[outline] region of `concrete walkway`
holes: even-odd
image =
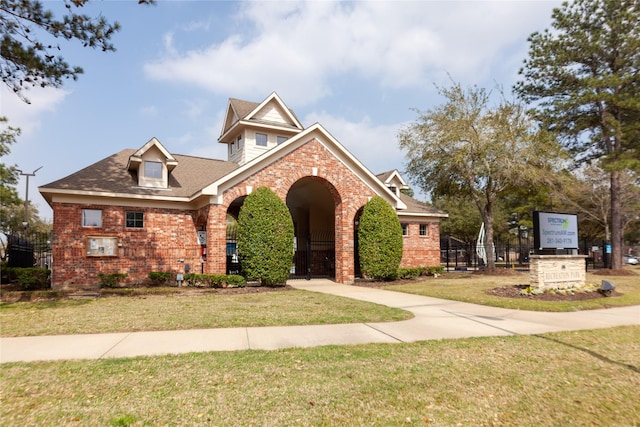
[[[370,288],[337,284],[327,280],[293,280],[288,283],[298,289],[331,294],[381,304],[410,311],[416,316],[412,319],[398,322],[269,327],[253,327],[213,329],[74,335],[0,338],[0,363],[23,361],[114,358],[197,352],[245,350],[250,349],[270,350],[282,348],[373,343],[400,343],[434,339],[529,334],[573,330],[603,328],[624,325],[640,325],[640,306],[562,313],[532,312],[491,307]]]

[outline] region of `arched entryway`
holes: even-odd
[[[229,206],[227,210],[226,217],[226,274],[241,274],[241,268],[237,250],[237,221],[240,210],[246,197],[242,196],[234,200]]]
[[[358,278],[362,277],[359,255],[359,242],[358,231],[360,222],[360,218],[363,212],[364,208],[365,207],[361,207],[357,212],[354,218],[354,228],[353,226],[354,234],[353,238],[354,244],[354,277]]]
[[[293,219],[295,232],[295,252],[291,274],[295,277],[324,277],[335,278],[336,255],[335,242],[335,211],[339,201],[339,196],[334,186],[324,179],[316,177],[305,177],[295,182],[288,191],[286,202]]]

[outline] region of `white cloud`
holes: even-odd
[[[55,111],[56,108],[70,92],[61,89],[51,88],[35,88],[25,91],[24,95],[29,99],[30,104],[26,103],[3,85],[0,88],[0,115],[8,118],[10,127],[18,127],[22,130],[21,138],[27,138],[37,130],[41,124],[40,118],[43,113]]]
[[[446,72],[461,80],[476,83],[483,78],[496,79],[502,62],[513,64],[513,54],[521,55],[521,50],[509,49],[515,44],[523,44],[532,31],[547,27],[554,2],[295,2],[286,2],[259,2],[241,3],[236,19],[238,31],[220,42],[212,42],[207,48],[186,50],[174,45],[171,37],[167,36],[166,55],[145,66],[146,74],[153,79],[188,82],[216,93],[232,93],[236,96],[261,96],[275,90],[293,105],[308,105],[332,92],[331,78],[348,72],[371,79],[386,87],[409,87],[447,81]]]
[[[154,105],[148,105],[150,106],[141,107],[139,111],[142,115],[146,116],[153,117],[157,116],[158,112],[158,108]]]

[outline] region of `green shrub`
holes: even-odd
[[[396,213],[390,204],[379,196],[374,196],[365,206],[361,216],[358,230],[360,263],[362,273],[367,277],[379,280],[391,280],[395,279],[402,256],[402,229]]]
[[[272,191],[266,187],[259,187],[246,197],[239,213],[237,237],[238,250],[242,271],[247,280],[258,280],[264,285],[270,286],[285,283],[289,276],[293,254],[294,228],[290,213],[285,203]]]
[[[415,267],[417,268],[399,268],[396,275],[398,279],[414,279],[418,277],[422,274],[425,269],[420,267]]]
[[[50,270],[38,267],[32,267],[24,268],[12,267],[8,273],[8,277],[13,277],[21,290],[30,290],[45,289],[49,287]]]
[[[215,288],[238,287],[243,287],[246,285],[246,281],[243,276],[235,275],[205,274],[200,274],[190,273],[184,275],[184,281],[188,287],[211,287]]]
[[[424,267],[424,272],[423,270],[422,275],[431,276],[440,275],[444,273],[444,267],[442,266],[431,266],[427,267]]]
[[[166,286],[173,277],[173,273],[169,272],[155,272],[151,271],[153,272],[148,273],[148,278],[150,279],[153,286]]]
[[[127,273],[121,273],[118,272],[114,273],[98,273],[98,277],[101,281],[99,283],[100,287],[111,288],[119,287],[121,282],[127,277]]]

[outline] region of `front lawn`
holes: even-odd
[[[48,425],[151,426],[352,426],[356,425],[409,426],[638,426],[640,418],[640,327],[620,327],[608,329],[536,335],[430,341],[410,344],[380,344],[259,351],[204,353],[127,359],[3,364],[0,373],[0,426]]]
[[[600,285],[603,278],[612,282],[616,285],[616,291],[623,295],[606,298],[597,293],[592,294],[593,299],[558,300],[554,301],[544,300],[535,296],[510,298],[488,294],[487,291],[495,288],[529,283],[529,273],[517,273],[494,275],[463,272],[450,272],[436,278],[430,277],[423,280],[396,285],[385,286],[384,289],[427,296],[461,301],[484,305],[523,310],[546,311],[570,311],[596,309],[620,306],[640,305],[640,274],[614,276],[587,273],[586,282]],[[627,269],[632,272],[640,271],[640,268]]]
[[[371,303],[306,291],[281,289],[262,293],[230,294],[224,295],[209,293],[203,295],[181,294],[163,295],[158,288],[150,288],[155,292],[138,296],[104,297],[96,299],[64,299],[36,302],[0,303],[0,313],[1,335],[5,337],[68,334],[77,334],[211,328],[349,323],[398,321],[413,318],[413,313]]]

